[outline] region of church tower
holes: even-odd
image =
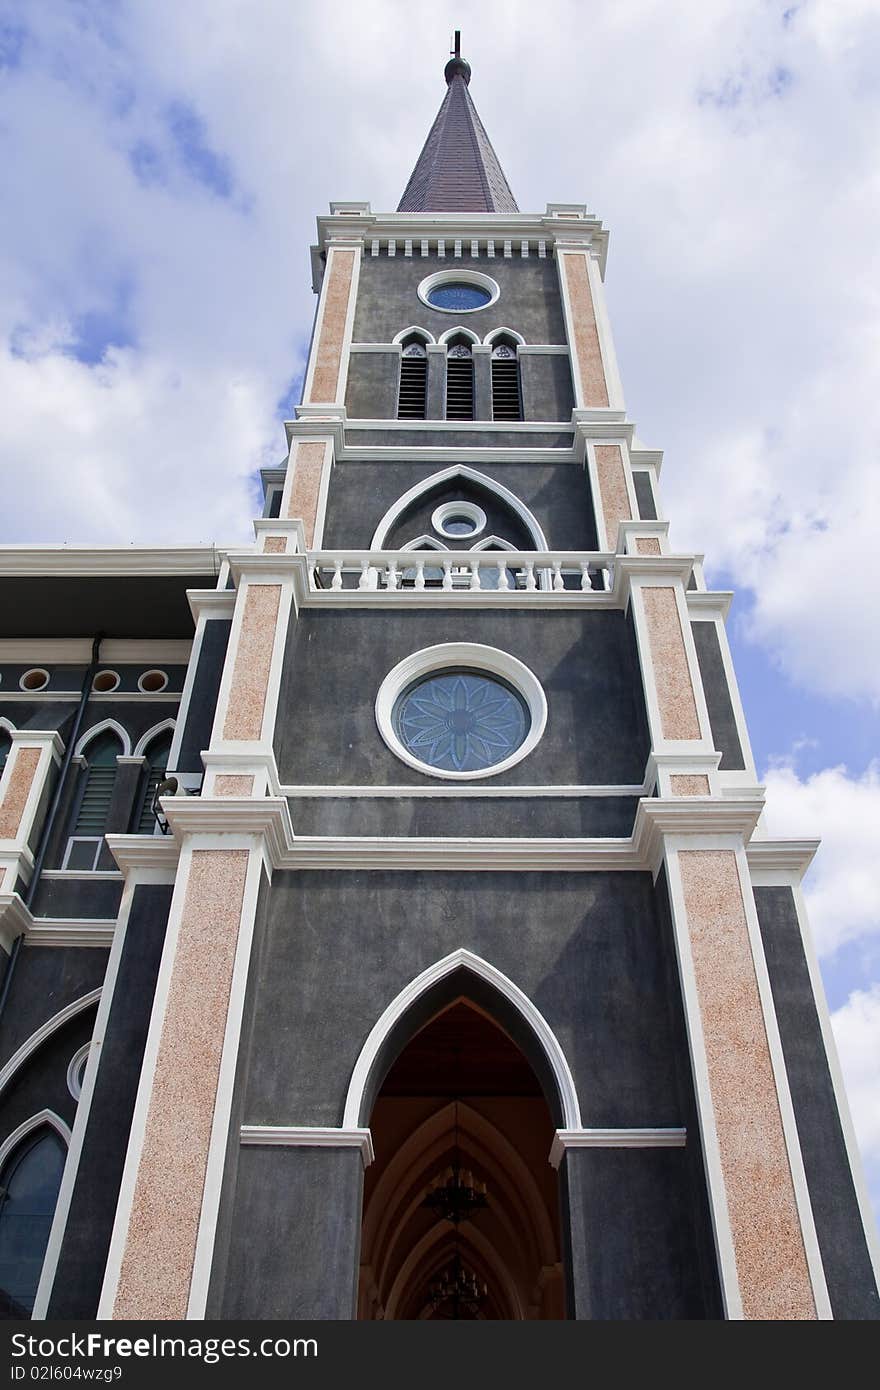
[[[583,204],[551,202],[544,213],[520,212],[470,93],[471,70],[455,45],[440,109],[395,213],[340,201],[318,220],[312,263],[317,310],[302,399],[287,427],[288,459],[265,475],[266,507],[253,544],[226,550],[215,583],[189,589],[196,629],[167,766],[177,785],[159,803],[169,834],[109,833],[105,840],[124,881],[84,1089],[35,1304],[35,1316],[192,1319],[810,1319],[878,1317],[875,1240],[799,886],[817,842],[768,840],[760,828],[762,801],[724,628],[730,594],[707,590],[699,556],[672,549],[659,493],[661,454],[639,443],[625,405],[603,290],[609,234]]]

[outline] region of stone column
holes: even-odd
[[[785,1320],[830,1318],[830,1309],[747,865],[743,833],[711,834],[722,818],[735,815],[735,807],[703,802],[704,832],[696,832],[697,808],[685,812],[681,833],[670,833],[670,802],[654,801],[644,811],[648,819],[666,820],[662,852],[668,886],[722,1290],[727,1316],[734,1319]]]
[[[361,237],[330,238],[327,248],[326,263],[317,313],[312,346],[303,393],[303,404],[344,404],[349,353],[352,337],[360,264],[363,249]]]

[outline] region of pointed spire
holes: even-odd
[[[469,93],[471,67],[460,54],[460,31],[455,31],[453,55],[445,68],[447,92],[397,209],[401,212],[486,212],[517,213],[518,207]]]

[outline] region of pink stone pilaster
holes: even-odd
[[[745,1318],[768,1320],[816,1319],[817,1310],[758,982],[735,851],[680,848],[677,857],[686,921],[683,925],[692,962],[700,1027],[688,1031],[701,1035],[742,1313]]]

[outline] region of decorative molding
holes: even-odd
[[[144,733],[135,745],[132,756],[144,756],[147,748],[152,741],[163,732],[169,731],[173,734],[177,723],[174,718],[170,717],[153,726]]]
[[[236,593],[235,589],[194,590],[187,590],[187,598],[194,621],[198,622],[201,617],[208,619],[231,619],[235,607]]]
[[[458,465],[438,472],[419,482],[405,492],[388,510],[379,522],[370,545],[370,550],[381,550],[388,533],[395,523],[419,497],[426,495],[440,485],[460,478],[465,481],[486,489],[511,508],[523,523],[535,544],[535,550],[547,551],[546,538],[535,516],[516,495],[497,481],[465,465]]]
[[[0,1070],[0,1095],[4,1091],[13,1076],[35,1051],[58,1029],[63,1026],[78,1014],[98,1003],[102,990],[98,987],[68,1004],[36,1029],[19,1047]]]
[[[746,855],[752,884],[756,886],[770,886],[775,880],[782,884],[791,881],[792,875],[798,883],[808,870],[821,843],[820,839],[781,840],[755,839],[746,845]]]
[[[280,785],[276,794],[291,799],[350,798],[387,798],[392,799],[462,797],[559,799],[606,798],[610,797],[635,798],[648,795],[651,789],[646,780],[639,784],[576,785],[496,785],[491,783],[475,785],[416,784],[411,786],[398,784],[374,786],[355,784],[322,785],[318,784]]]
[[[133,869],[176,871],[181,846],[173,835],[158,836],[106,834],[105,839],[108,847],[122,874],[127,876]],[[170,803],[191,800],[199,803],[201,798],[178,798],[162,798],[161,804],[166,811]],[[111,877],[118,878],[120,874],[114,873]]]
[[[58,545],[0,545],[0,575],[18,575],[22,574],[67,576],[111,575],[136,575],[149,576],[202,574],[219,571],[219,548],[213,545],[165,547],[97,547]]]
[[[22,1122],[0,1145],[0,1171],[3,1167],[7,1159],[20,1142],[31,1132],[47,1125],[56,1130],[65,1143],[65,1147],[69,1148],[71,1137],[71,1131],[64,1121],[51,1109],[43,1109]]]
[[[549,1161],[554,1168],[558,1168],[567,1150],[581,1148],[656,1148],[685,1147],[687,1130],[683,1128],[560,1129],[556,1131],[550,1150]]]
[[[1,892],[0,897],[0,948],[8,954],[16,938],[29,930],[33,922],[32,914],[17,892]],[[2,867],[0,867],[0,876],[2,876]]]
[[[86,730],[79,739],[74,751],[77,756],[84,755],[85,751],[90,743],[103,732],[111,731],[118,736],[122,743],[123,756],[132,756],[130,736],[119,722],[111,718],[107,718]]]
[[[26,930],[24,945],[42,947],[92,947],[109,949],[112,944],[116,927],[116,919],[60,918],[34,918]]]
[[[466,949],[460,948],[430,966],[404,987],[388,1005],[366,1039],[354,1067],[346,1096],[343,1120],[343,1127],[354,1129],[361,1123],[361,1113],[365,1092],[376,1062],[392,1029],[420,997],[449,975],[461,969],[466,969],[496,989],[518,1012],[540,1045],[553,1074],[566,1130],[581,1130],[581,1122],[577,1090],[564,1053],[551,1027],[529,997],[502,972],[485,960]]]
[[[242,1125],[240,1131],[241,1145],[258,1146],[310,1147],[335,1148],[356,1148],[360,1151],[364,1169],[375,1160],[370,1128],[353,1127],[347,1128],[288,1126]]]

